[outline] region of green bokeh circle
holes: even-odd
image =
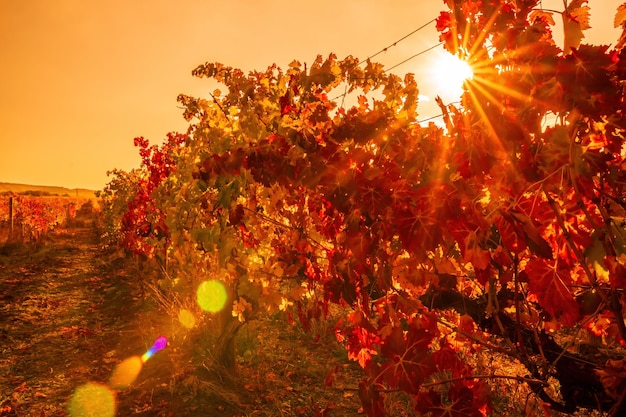
[[[197,290],[197,301],[200,307],[205,311],[213,313],[218,312],[224,308],[228,296],[224,284],[216,280],[208,280],[200,284]]]

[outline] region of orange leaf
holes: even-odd
[[[483,270],[487,268],[491,260],[489,251],[482,249],[479,245],[479,240],[475,232],[471,232],[465,239],[465,243],[464,260],[467,262],[472,264],[476,270]]]
[[[623,30],[621,34],[615,47],[616,50],[620,50],[622,48],[626,45],[626,2],[625,4],[620,5],[614,19],[614,24],[615,28],[621,26]]]
[[[556,25],[552,12],[550,12],[542,10],[535,10],[530,13],[529,17],[529,21],[534,22],[538,20],[542,20],[551,25],[552,26]]]
[[[617,28],[625,24],[626,24],[626,2],[618,7],[617,12],[614,18],[614,27]]]
[[[14,392],[18,392],[20,393],[24,392],[27,388],[26,386],[26,382],[21,383],[18,387],[14,388]]]

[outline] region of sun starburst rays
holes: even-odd
[[[451,105],[444,106],[440,103],[444,118],[466,131],[471,133],[470,146],[485,146],[486,151],[515,171],[514,175],[520,174],[515,161],[525,138],[530,138],[538,131],[527,123],[542,118],[550,107],[549,97],[543,98],[525,85],[537,85],[538,80],[546,80],[555,69],[547,64],[531,64],[523,57],[532,57],[537,42],[522,45],[513,50],[506,50],[495,53],[489,37],[494,31],[495,23],[500,10],[496,10],[489,16],[484,16],[479,20],[464,20],[453,25],[452,43],[447,45],[447,49],[455,52],[458,57],[468,63],[472,71],[472,75],[464,80],[460,104],[465,110],[461,112]],[[525,109],[522,113],[513,109]],[[529,114],[531,119],[525,119]]]

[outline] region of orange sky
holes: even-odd
[[[444,7],[444,0],[318,0],[305,2],[289,0],[178,0],[53,0],[7,1],[0,2],[0,182],[6,182],[100,189],[107,183],[106,171],[115,168],[129,170],[139,165],[139,157],[132,138],[143,135],[153,143],[160,143],[168,131],[185,131],[187,126],[175,101],[179,92],[203,97],[213,88],[207,81],[193,78],[190,73],[199,63],[216,61],[245,70],[263,69],[274,62],[283,67],[294,59],[310,63],[317,54],[327,55],[333,51],[340,58],[350,55],[365,59],[437,16]],[[614,44],[619,33],[612,25],[616,8],[624,0],[590,0],[592,29],[586,32],[584,42],[599,44]],[[374,59],[389,67],[439,42],[435,28],[432,24]],[[420,93],[430,97],[442,92],[429,80],[425,69],[431,64],[433,50],[395,69],[394,73],[416,72]],[[427,102],[417,108],[422,117],[437,115],[437,109]],[[543,0],[544,8],[563,9],[563,0]]]

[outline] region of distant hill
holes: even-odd
[[[19,184],[8,183],[0,182],[0,193],[11,192],[17,193],[32,192],[40,192],[47,193],[47,195],[53,195],[66,196],[81,198],[88,198],[92,199],[95,198],[95,191],[81,188],[73,189],[62,187]]]

